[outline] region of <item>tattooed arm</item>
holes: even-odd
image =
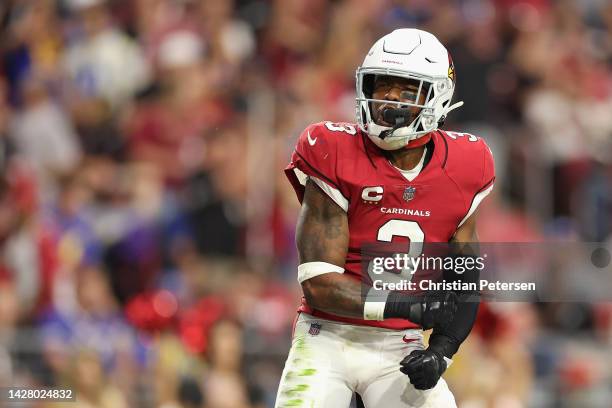
[[[323,262],[339,266],[344,265],[348,248],[349,236],[347,214],[313,183],[308,181],[306,185],[296,235],[300,264],[311,262]],[[330,273],[324,273],[302,281],[302,288],[308,304],[316,309],[340,316],[364,318],[364,300],[362,296],[362,283],[343,274],[333,273],[330,267]],[[419,297],[409,296],[400,292],[391,292],[384,302],[376,302],[374,317],[369,318],[373,320],[380,320],[395,317],[408,319],[426,328],[431,328],[436,323],[444,323],[451,319],[456,309],[456,298],[449,294],[443,299],[435,297]],[[372,315],[370,307],[368,316]]]
[[[349,240],[349,232],[347,214],[310,180],[306,184],[303,202],[298,222],[296,236],[300,264],[311,262],[324,262],[343,267],[347,253]],[[302,282],[303,291],[308,304],[316,309],[341,316],[350,317],[363,317],[363,302],[361,296],[361,283],[343,274],[329,272],[324,274],[313,277]]]

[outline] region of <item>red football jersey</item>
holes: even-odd
[[[438,130],[432,133],[427,152],[428,161],[412,181],[389,161],[381,150],[354,124],[323,122],[308,126],[300,136],[288,166],[285,171],[301,203],[303,198],[305,181],[310,178],[343,209],[347,212],[349,231],[349,246],[345,266],[345,275],[361,280],[361,247],[374,242],[389,242],[401,239],[413,242],[448,242],[458,228],[476,209],[482,200],[492,189],[495,177],[492,154],[486,143],[482,139],[470,134]],[[323,318],[356,324],[396,329],[414,328],[419,326],[405,319],[387,319],[383,321],[344,318],[311,308],[303,298],[300,310]]]

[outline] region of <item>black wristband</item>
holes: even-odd
[[[421,305],[419,300],[399,292],[389,292],[385,305],[384,314],[384,318],[402,318],[407,319],[419,325],[422,319],[421,312]]]

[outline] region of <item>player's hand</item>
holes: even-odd
[[[408,376],[416,389],[421,390],[425,390],[433,388],[437,383],[439,379],[446,369],[447,364],[444,358],[440,353],[430,349],[424,350],[416,350],[406,357],[400,363],[400,371]]]
[[[411,320],[416,323],[420,324],[424,330],[430,329],[436,326],[443,326],[452,321],[457,309],[458,298],[455,292],[449,292],[434,294],[429,294],[424,297],[422,301],[415,304],[411,309]]]

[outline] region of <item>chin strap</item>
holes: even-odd
[[[443,126],[447,116],[449,112],[458,108],[464,105],[464,101],[460,101],[450,106],[446,109],[438,122],[438,128]]]
[[[412,118],[410,113],[407,109],[393,108],[388,108],[383,111],[383,118],[387,123],[394,124],[392,128],[382,131],[379,136],[382,141],[387,137],[393,134],[396,130],[400,128],[408,125],[412,122]]]
[[[445,112],[444,115],[445,116],[450,112],[464,105],[464,103],[463,101],[459,101],[448,107]]]
[[[431,139],[431,132],[429,133],[424,135],[416,139],[410,141],[404,148],[405,149],[412,149],[418,147],[420,147],[428,143]]]
[[[393,134],[394,131],[405,126],[410,117],[405,114],[405,109],[400,109],[388,108],[383,113],[383,119],[389,123],[396,123],[392,128],[383,131],[379,134],[379,138],[383,140],[387,137]],[[428,134],[411,141],[404,147],[409,148],[420,147],[429,141],[431,137],[429,133]],[[438,127],[442,126],[448,113],[464,105],[464,101],[459,101],[446,108],[438,124]]]

